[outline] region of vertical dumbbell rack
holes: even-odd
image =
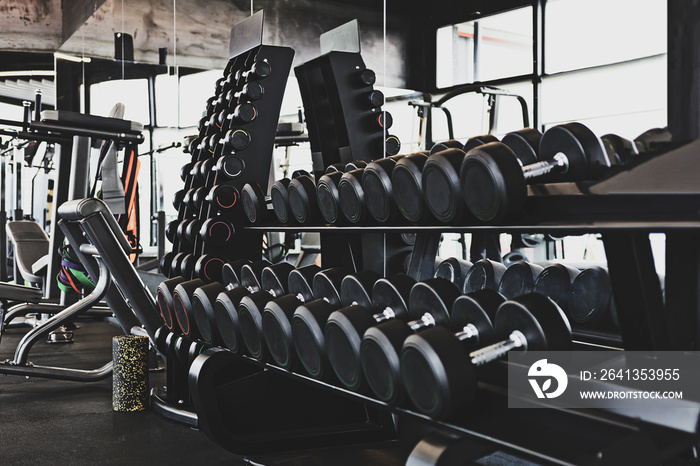
[[[313,170],[317,177],[323,174],[325,168],[333,164],[360,160],[368,162],[389,155],[396,155],[400,147],[399,139],[385,132],[390,128],[391,115],[382,111],[385,96],[379,91],[374,89],[376,78],[375,73],[367,68],[360,53],[358,21],[354,20],[321,35],[322,55],[294,68],[299,86],[304,108],[312,155]]]
[[[234,258],[249,257],[261,248],[261,234],[242,230],[242,212],[239,193],[245,183],[253,181],[266,188],[282,100],[294,53],[292,48],[262,45],[263,12],[261,11],[233,27],[229,61],[224,72],[224,77],[217,82],[216,95],[208,101],[206,116],[200,122],[198,136],[189,146],[192,157],[191,163],[183,167],[184,190],[175,200],[179,218],[168,228],[173,245],[172,252],[166,255],[162,263],[163,272],[171,277],[180,275],[189,278],[196,276],[207,282],[219,279],[222,263]]]

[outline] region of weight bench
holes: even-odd
[[[59,226],[89,275],[95,282],[95,288],[88,296],[59,312],[42,324],[29,331],[18,344],[13,360],[0,364],[0,373],[86,382],[101,380],[111,375],[112,361],[99,368],[92,370],[82,370],[60,367],[51,367],[35,365],[28,362],[28,354],[33,345],[50,332],[90,310],[104,298],[125,334],[147,334],[153,341],[155,331],[161,323],[152,295],[144,286],[128,258],[131,247],[107,206],[100,199],[83,199],[64,203],[58,208]],[[119,288],[113,285],[115,281],[121,284]]]
[[[43,229],[36,222],[25,220],[8,222],[6,226],[7,233],[14,245],[14,258],[16,267],[24,279],[33,286],[26,286],[7,283],[0,283],[0,300],[7,301],[38,303],[43,298],[42,286],[44,281],[48,263],[49,239]],[[14,277],[16,282],[18,277]]]

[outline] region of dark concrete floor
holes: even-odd
[[[281,465],[366,464],[397,465],[405,461],[407,453],[393,443],[364,448],[354,447],[268,455],[249,460],[232,454],[210,441],[203,433],[163,418],[150,410],[138,413],[117,413],[112,410],[111,391],[111,377],[95,383],[81,383],[0,375],[0,465],[36,464],[67,465],[166,464],[170,465],[185,464],[218,465],[271,464]],[[103,322],[83,321],[75,332],[75,344],[51,345],[41,342],[32,349],[29,360],[36,364],[88,369],[97,368],[111,359],[111,336],[121,333],[118,328]],[[0,347],[0,360],[11,358],[17,343],[27,329],[10,329],[4,333]],[[163,372],[151,374],[151,386],[163,385]]]

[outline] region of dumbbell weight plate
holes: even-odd
[[[221,258],[208,254],[204,254],[197,259],[194,266],[194,275],[207,283],[216,282],[222,282],[222,271],[225,261]]]
[[[185,281],[185,277],[178,276],[164,281],[159,284],[157,291],[157,302],[159,311],[166,327],[172,331],[174,323],[176,326],[176,320],[173,308],[173,296],[175,288],[177,285]]]
[[[481,259],[474,264],[469,270],[465,278],[463,290],[464,294],[474,291],[487,288],[493,290],[497,290],[502,277],[507,268],[502,264],[488,259]]]
[[[523,211],[525,200],[527,196],[527,188],[522,168],[514,152],[506,145],[502,143],[491,143],[471,149],[464,159],[460,171],[460,180],[462,197],[471,213],[478,219],[484,222],[495,223],[501,222],[511,213]]]
[[[566,314],[573,323],[577,324],[594,323],[604,316],[610,309],[612,298],[612,288],[608,272],[602,268],[597,266],[593,266],[583,270],[572,283]]]
[[[320,177],[317,186],[317,201],[322,215],[327,222],[331,224],[340,224],[344,217],[339,208],[339,197],[338,184],[343,175],[341,171],[327,173]]]
[[[542,266],[528,262],[520,261],[509,266],[503,274],[498,287],[498,291],[508,299],[510,299],[533,292],[534,284],[538,276],[543,270]]]
[[[577,181],[597,178],[603,170],[611,166],[610,162],[601,142],[590,129],[579,123],[573,122],[549,128],[542,137],[540,145],[539,158],[543,161],[552,160],[558,152],[565,154],[569,162],[569,168],[565,174],[550,174],[547,178],[547,182]]]
[[[240,330],[238,314],[237,308],[242,298],[250,294],[248,290],[242,287],[238,287],[233,289],[225,291],[219,294],[214,305],[214,315],[219,333],[225,346],[235,354],[241,352],[243,345]]]
[[[427,219],[429,212],[425,203],[422,190],[422,170],[428,158],[427,154],[423,152],[419,152],[407,156],[398,161],[391,175],[394,198],[400,213],[409,221],[417,223]]]
[[[192,296],[192,310],[197,327],[204,341],[210,344],[218,344],[220,337],[216,328],[216,320],[214,314],[214,304],[218,296],[221,292],[225,291],[225,287],[221,283],[215,282],[203,286],[196,289]]]
[[[533,287],[534,292],[550,297],[556,303],[566,309],[569,302],[569,296],[574,279],[578,276],[579,270],[573,267],[558,263],[546,267],[539,275]]]

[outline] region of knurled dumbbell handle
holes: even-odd
[[[475,351],[470,354],[472,364],[476,366],[480,366],[495,360],[506,354],[510,351],[517,348],[522,348],[525,350],[527,347],[527,339],[520,331],[516,330],[510,334],[508,339],[485,347]]]
[[[387,320],[393,319],[397,316],[396,315],[392,308],[387,307],[381,312],[373,315],[373,318],[379,323],[380,323]]]
[[[561,153],[557,153],[551,160],[542,161],[527,165],[523,167],[523,174],[525,179],[528,180],[545,175],[551,172],[562,173],[567,173],[569,166],[569,161],[565,154]]]

